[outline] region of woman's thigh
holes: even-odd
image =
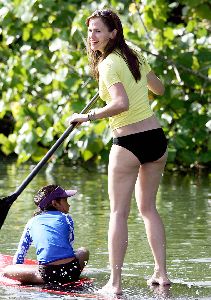
[[[140,163],[136,156],[128,150],[122,147],[117,145],[113,145],[111,149],[109,158],[108,175],[108,188],[111,206],[112,210],[128,209],[133,191],[134,191],[135,184],[139,171]]]
[[[159,186],[163,173],[167,158],[167,150],[166,152],[161,158],[157,160],[152,162],[146,163],[140,166],[138,176],[135,187],[135,194],[138,207],[142,210],[147,207],[150,208],[151,206],[155,206],[156,195],[158,190]]]

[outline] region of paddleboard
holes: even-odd
[[[97,298],[97,296],[92,294],[86,294],[83,292],[89,289],[90,291],[93,280],[91,279],[86,277],[82,277],[77,281],[62,285],[53,285],[49,284],[41,285],[25,285],[20,283],[22,282],[19,281],[7,278],[2,275],[2,271],[5,266],[12,264],[12,261],[13,257],[9,255],[0,254],[0,285],[5,286],[10,286],[15,287],[19,289],[24,289],[35,290],[39,292],[44,292],[62,295],[69,295],[73,297],[95,298]],[[34,260],[30,259],[26,259],[25,258],[24,263],[29,265],[32,264],[36,264],[38,263]]]

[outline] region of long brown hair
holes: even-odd
[[[125,41],[123,31],[122,25],[120,20],[116,13],[109,9],[105,9],[101,10],[97,10],[93,12],[91,16],[86,19],[86,25],[89,26],[90,20],[96,18],[100,18],[110,32],[116,29],[117,33],[114,39],[110,39],[104,50],[104,52],[96,51],[91,50],[90,45],[89,38],[87,44],[87,51],[90,63],[91,72],[94,77],[98,80],[99,76],[98,69],[98,63],[107,57],[111,53],[116,50],[117,50],[126,62],[136,82],[141,79],[140,64],[139,60],[135,51],[128,46]]]

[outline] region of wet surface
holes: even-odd
[[[129,231],[129,244],[123,271],[123,299],[211,299],[211,193],[210,186],[211,178],[206,175],[197,176],[193,175],[185,175],[165,174],[160,187],[157,199],[157,206],[165,225],[167,237],[167,264],[169,276],[173,283],[170,287],[147,286],[146,281],[151,275],[153,271],[153,261],[146,237],[143,222],[138,213],[134,199],[131,205],[131,211],[128,223]],[[55,183],[67,188],[78,189],[78,195],[70,200],[70,213],[75,221],[75,248],[85,245],[90,251],[90,261],[83,275],[93,278],[92,286],[84,287],[84,291],[78,291],[84,295],[56,295],[33,290],[24,290],[13,287],[0,286],[0,299],[43,299],[47,298],[56,299],[103,299],[95,292],[106,283],[109,276],[107,244],[107,232],[109,217],[109,203],[107,193],[107,174],[97,171],[88,171],[81,168],[76,168],[58,165],[51,169],[42,169],[12,206],[5,223],[0,232],[0,253],[13,255],[26,221],[31,217],[35,208],[33,204],[33,196],[39,188],[45,185]],[[0,184],[1,198],[12,194],[30,172],[33,166],[25,165],[18,168],[12,163],[1,163]],[[35,258],[34,250],[32,246],[27,258]],[[111,299],[108,295],[105,299]]]

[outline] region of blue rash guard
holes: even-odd
[[[76,257],[73,249],[74,237],[74,223],[72,219],[69,214],[66,214],[59,211],[48,211],[41,214],[37,215],[30,219],[26,225],[22,235],[15,255],[13,259],[14,264],[24,264],[24,259],[31,244],[33,243],[36,249],[37,259],[40,264],[47,264],[54,261],[67,258]]]

